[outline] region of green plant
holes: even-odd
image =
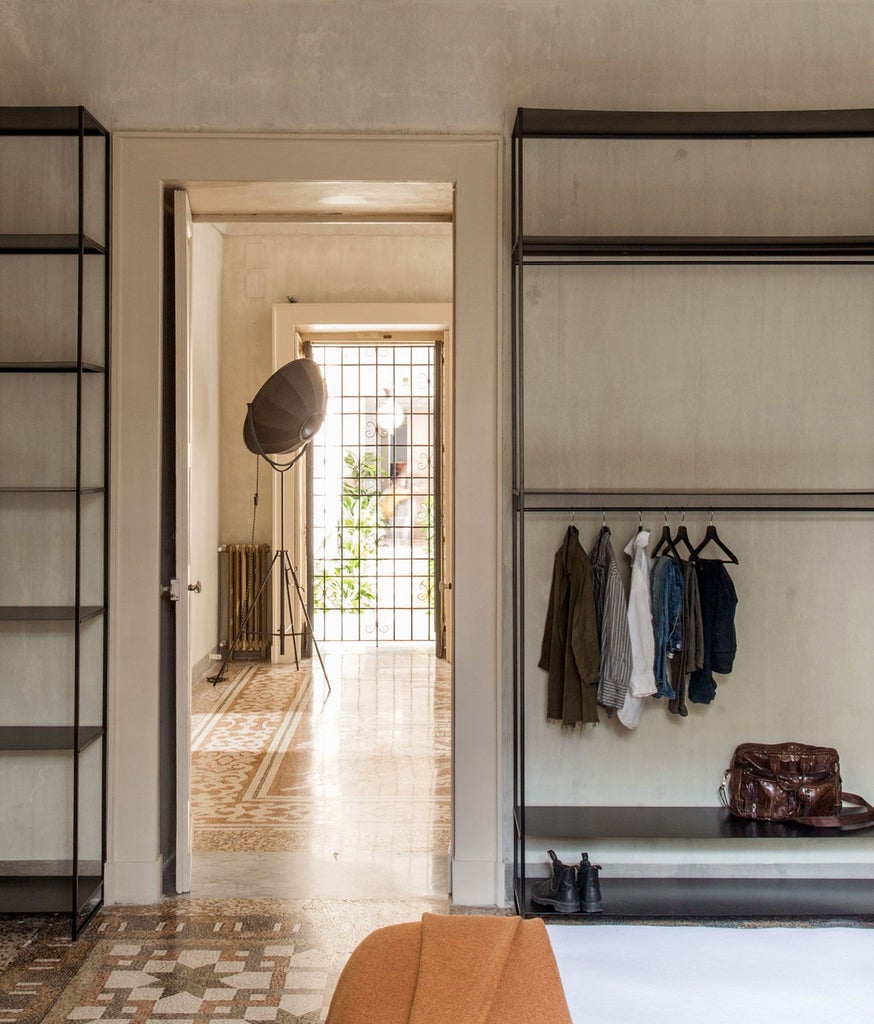
[[[334,610],[357,613],[376,607],[377,596],[373,581],[374,573],[368,574],[367,569],[376,558],[379,533],[387,524],[379,509],[379,460],[375,454],[366,452],[358,459],[353,451],[347,450],[344,455],[345,470],[341,494],[340,521],[337,525],[338,554],[336,558],[321,558],[316,560],[314,578],[314,600],[316,609],[323,611]]]

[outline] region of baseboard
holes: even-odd
[[[160,855],[152,861],[119,862],[115,861],[107,861],[105,873],[105,904],[147,904],[157,902],[161,899],[163,892],[162,885],[163,859]]]
[[[451,862],[451,895],[453,904],[457,906],[493,906],[504,905],[503,890],[504,886],[503,865],[492,861],[466,861],[453,858]]]
[[[191,678],[192,684],[198,680],[203,676],[214,672],[218,663],[213,657],[214,652],[223,655],[223,651],[219,647],[215,647],[212,651],[208,651],[192,668],[191,673]]]

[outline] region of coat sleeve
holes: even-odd
[[[587,685],[593,685],[598,682],[600,674],[600,647],[591,568],[586,566],[579,578],[574,595],[570,627],[572,651],[581,682]]]
[[[538,666],[548,672],[550,667],[553,637],[556,597],[556,568],[554,567],[553,577],[551,585],[540,655]]]

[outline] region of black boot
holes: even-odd
[[[584,913],[597,913],[602,912],[602,902],[599,878],[600,865],[593,865],[589,864],[586,873],[585,884],[580,886],[579,891],[581,908]]]
[[[553,850],[548,850],[552,864],[552,874],[550,878],[535,883],[531,890],[531,898],[533,902],[551,907],[557,912],[563,914],[580,912],[580,900],[576,882],[576,874],[574,866],[565,866],[557,857]]]
[[[585,892],[589,871],[591,867],[589,857],[587,852],[582,852],[580,861],[577,867],[577,886],[581,908],[585,898]]]

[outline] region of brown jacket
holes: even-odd
[[[598,723],[596,686],[600,667],[599,640],[594,595],[594,585],[591,561],[579,542],[578,530],[571,525],[567,531],[564,542],[555,555],[552,584],[545,625],[539,667],[547,671],[547,718],[571,726],[581,723]]]

